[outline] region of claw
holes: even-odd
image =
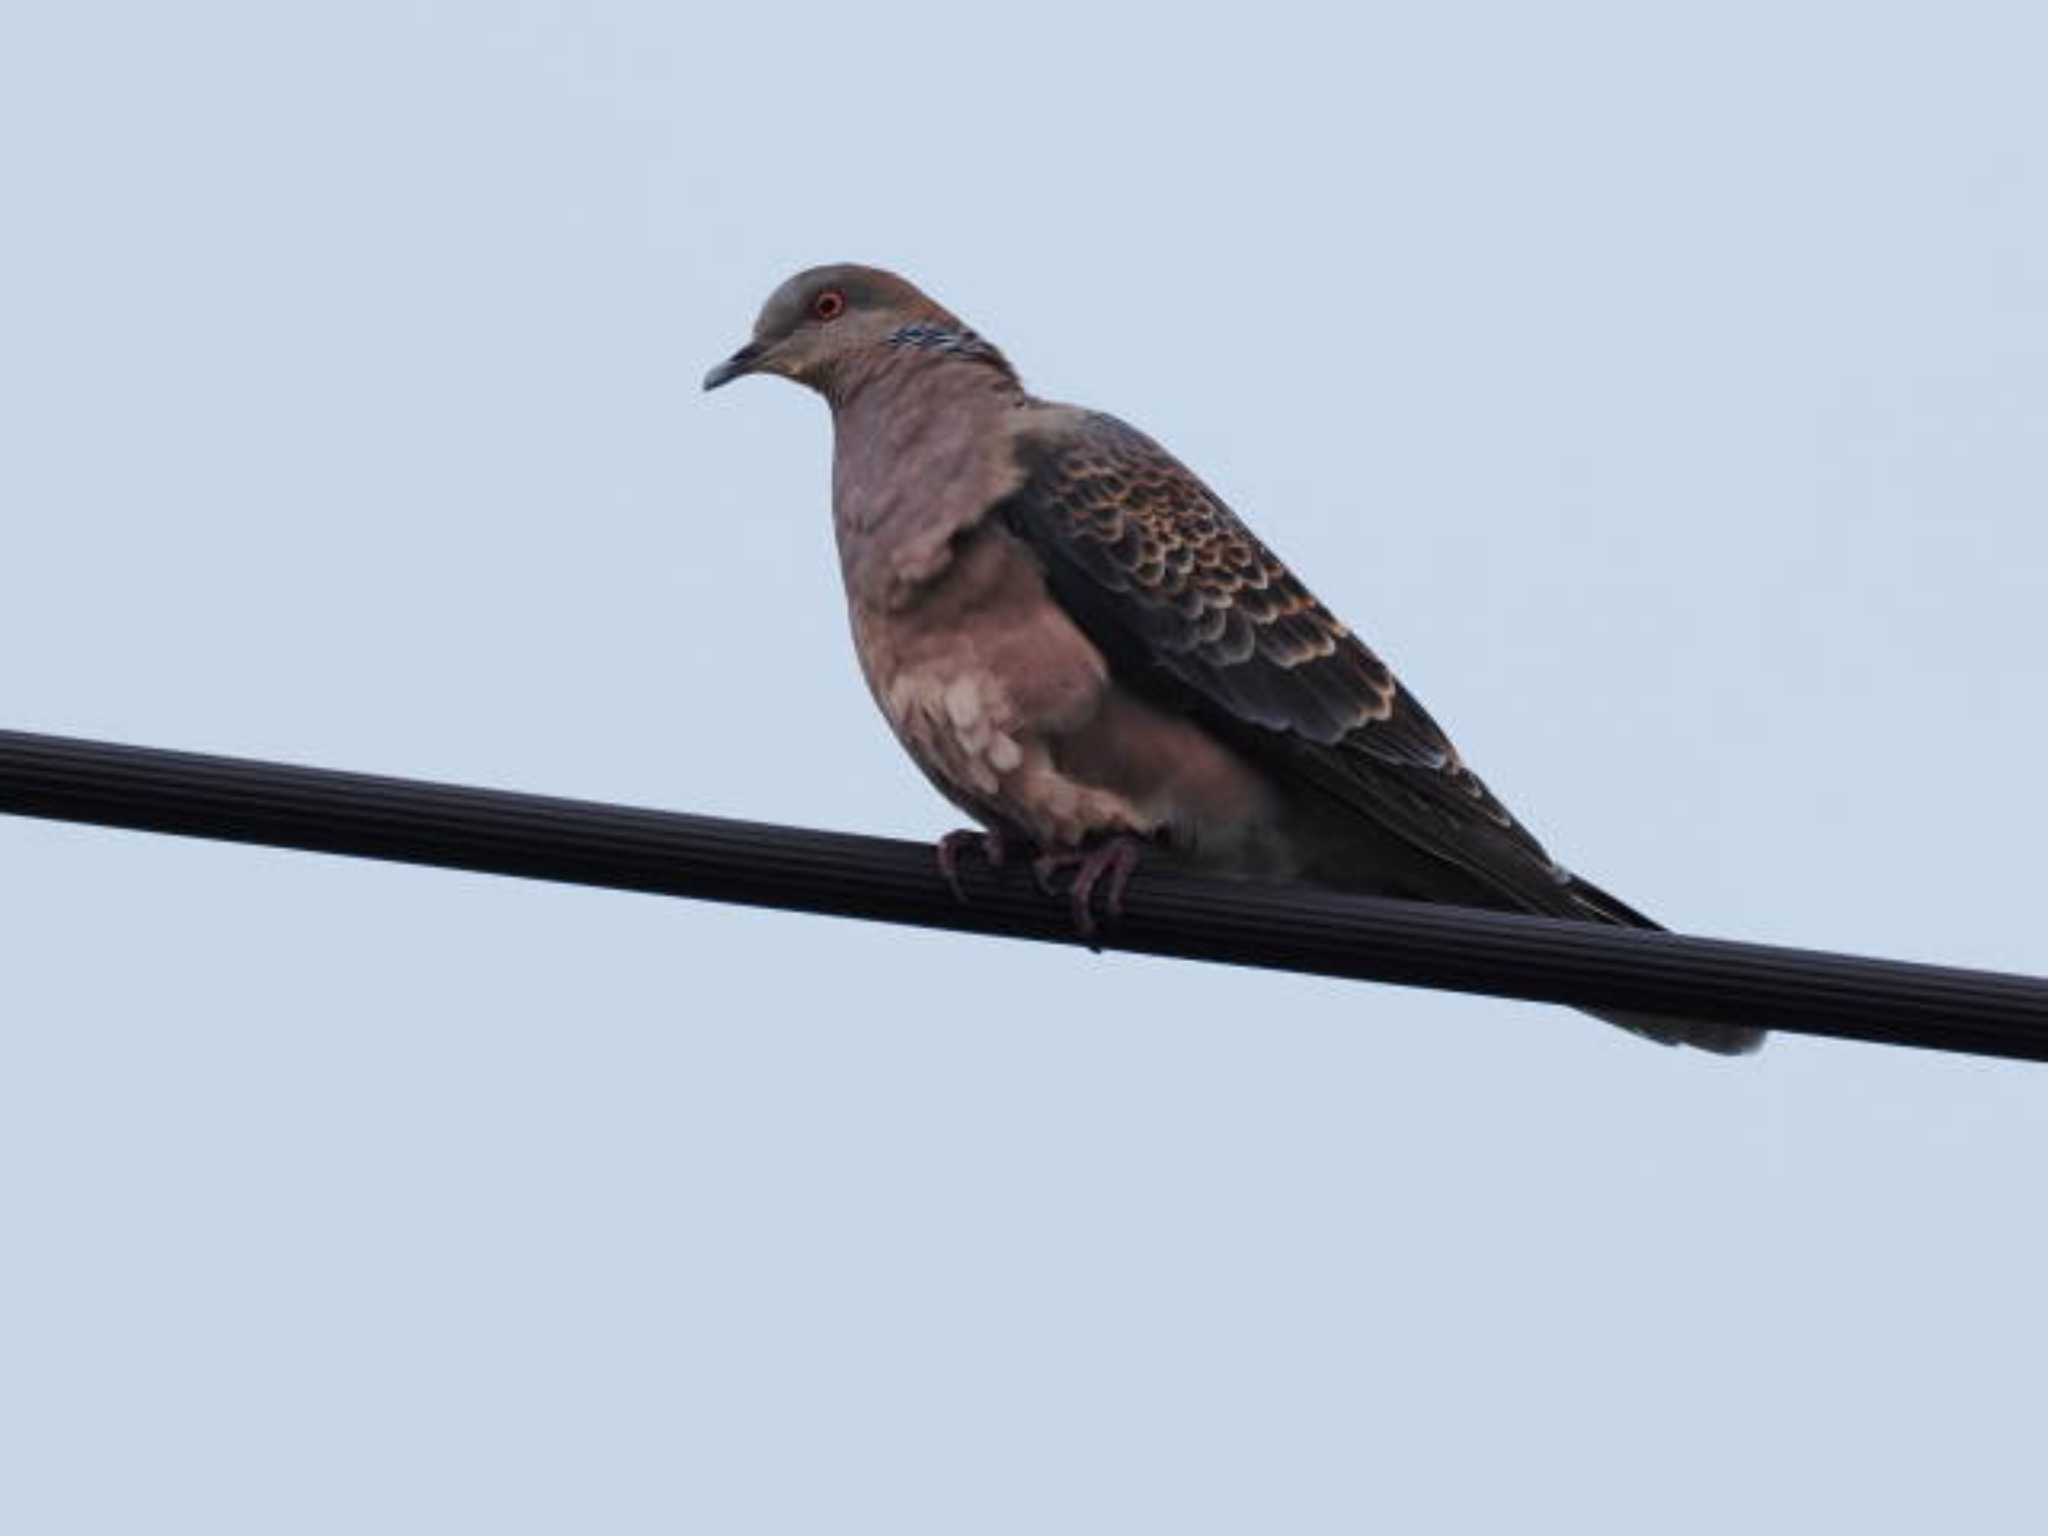
[[[1033,874],[1042,892],[1048,895],[1058,895],[1052,879],[1059,871],[1072,866],[1076,875],[1067,893],[1077,934],[1092,945],[1098,929],[1093,900],[1097,887],[1107,882],[1103,902],[1104,915],[1113,921],[1122,918],[1124,891],[1145,850],[1145,844],[1135,836],[1119,833],[1085,852],[1074,850],[1046,853],[1033,860]]]
[[[978,852],[994,870],[1004,866],[1008,851],[1006,842],[1001,833],[976,829],[958,829],[944,835],[935,846],[939,871],[957,900],[964,905],[969,899],[961,882],[959,872],[959,858],[963,852]]]

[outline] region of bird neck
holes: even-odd
[[[879,343],[843,360],[819,386],[836,414],[853,409],[872,410],[878,398],[892,408],[928,389],[935,397],[954,391],[993,388],[1014,398],[1023,394],[1019,377],[999,348],[947,316],[943,319],[902,324]]]
[[[989,506],[1014,487],[1018,472],[1009,423],[1025,397],[1012,372],[976,357],[910,348],[832,400],[834,428],[834,517],[848,590],[858,607],[893,609],[942,572],[952,536],[981,520]]]

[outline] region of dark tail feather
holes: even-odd
[[[1741,1055],[1756,1052],[1767,1037],[1763,1029],[1634,1012],[1587,1009],[1588,1014],[1665,1045],[1686,1045],[1724,1055]],[[1573,899],[1592,919],[1618,925],[1662,931],[1661,926],[1589,882],[1572,876],[1567,887]]]

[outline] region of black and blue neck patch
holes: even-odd
[[[891,347],[907,347],[939,352],[968,359],[991,362],[1007,370],[1009,365],[999,350],[971,330],[950,328],[926,323],[916,323],[900,327],[886,338]]]

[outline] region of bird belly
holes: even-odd
[[[1138,807],[1149,829],[1175,860],[1214,875],[1285,880],[1299,874],[1303,862],[1293,823],[1271,781],[1253,765],[1190,718],[1161,709],[1112,681],[1086,724],[1053,741],[1051,756],[1063,772],[1082,783],[1109,787]]]
[[[1105,684],[1100,668],[1087,665],[1088,658],[1031,645],[1037,663],[1025,672],[1006,664],[1003,634],[991,631],[984,617],[972,637],[957,635],[943,642],[931,632],[889,634],[894,625],[855,622],[871,692],[902,745],[931,781],[955,803],[988,826],[1023,835],[1041,848],[1073,847],[1096,835],[1124,832],[1150,836],[1158,824],[1145,808],[1110,783],[1092,782],[1063,768],[1057,748],[1067,731],[1093,713]]]
[[[1074,848],[1095,838],[1126,833],[1156,841],[1182,861],[1216,873],[1285,879],[1301,866],[1266,778],[1190,720],[1155,708],[1117,684],[1103,657],[1068,617],[1038,590],[1015,602],[976,602],[958,624],[938,610],[853,611],[855,642],[871,692],[907,752],[941,792],[980,822],[1049,850]]]

